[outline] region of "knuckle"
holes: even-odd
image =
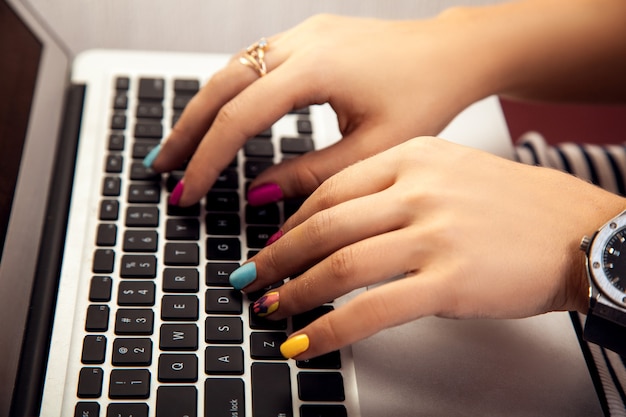
[[[311,246],[316,247],[323,244],[327,238],[331,229],[332,231],[333,220],[330,213],[326,210],[315,213],[307,222],[307,226],[305,230]]]
[[[329,258],[331,273],[334,279],[343,283],[351,279],[355,276],[356,263],[355,262],[355,255],[353,247],[349,246],[340,249],[334,253]]]

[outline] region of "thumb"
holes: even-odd
[[[385,149],[389,145],[380,140],[375,130],[370,130],[363,135],[355,131],[338,142],[326,148],[304,154],[296,158],[286,160],[263,171],[250,185],[248,193],[248,202],[252,205],[262,205],[278,201],[287,198],[294,198],[309,195],[327,179],[344,168],[358,161],[369,157]]]

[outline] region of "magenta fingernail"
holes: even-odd
[[[267,183],[254,188],[250,189],[248,193],[248,203],[254,206],[257,206],[279,201],[284,197],[282,191],[278,185],[273,183]]]
[[[183,193],[184,188],[184,184],[182,178],[177,184],[173,190],[169,198],[168,202],[170,205],[177,206],[179,203]]]

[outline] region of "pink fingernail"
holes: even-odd
[[[170,205],[177,206],[182,196],[184,188],[184,184],[182,178],[177,184],[173,190],[169,198],[168,202]]]
[[[278,201],[282,199],[283,195],[282,191],[278,185],[273,183],[264,184],[254,188],[250,189],[248,193],[248,203],[254,206],[262,205]]]
[[[266,247],[271,245],[272,244],[276,241],[283,236],[283,234],[282,230],[279,230],[279,231],[273,234],[267,241],[265,245]]]

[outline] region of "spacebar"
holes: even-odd
[[[293,410],[291,392],[290,371],[288,365],[283,363],[252,363],[252,402],[253,416],[270,416],[293,417]]]

